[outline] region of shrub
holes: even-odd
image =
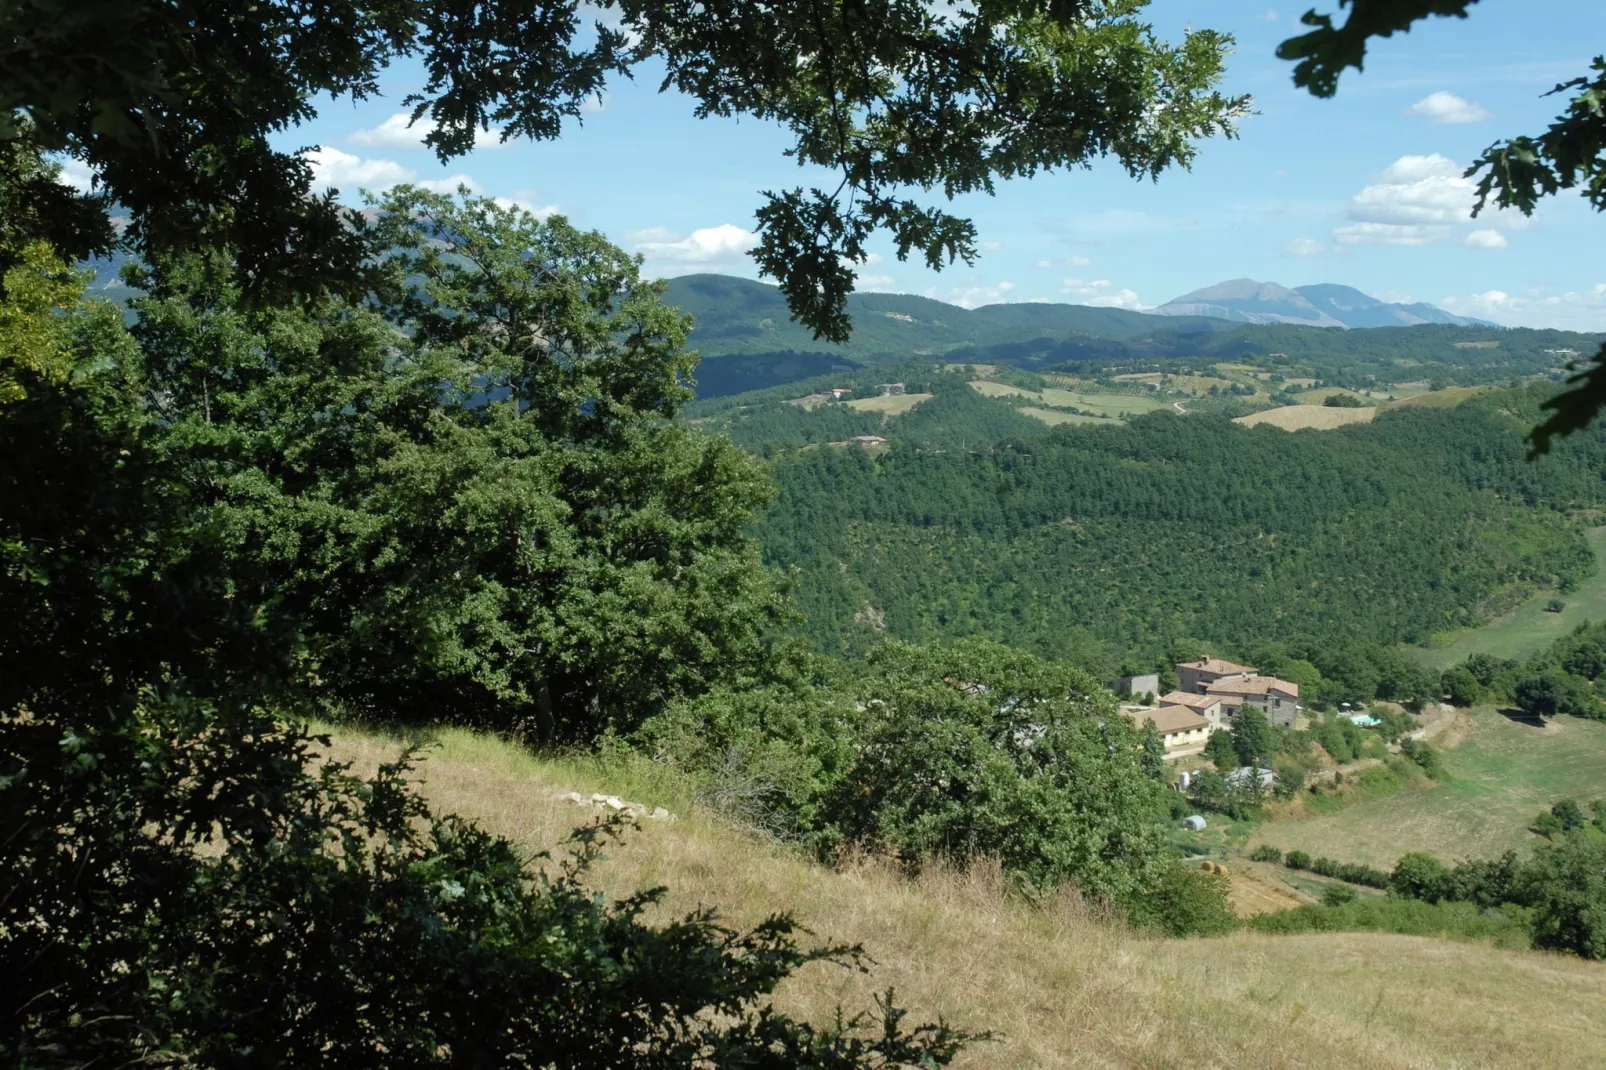
[[[1606,959],[1606,840],[1574,833],[1560,843],[1540,846],[1521,876],[1522,892],[1533,908],[1533,942],[1535,947],[1569,951],[1589,959]]]
[[[1283,852],[1277,847],[1267,844],[1262,844],[1253,849],[1250,855],[1251,861],[1279,863],[1283,860]]]
[[[1284,855],[1284,864],[1293,870],[1310,870],[1312,862],[1311,857],[1307,852],[1299,850],[1291,850]]]
[[[1346,884],[1336,883],[1329,885],[1322,890],[1321,901],[1324,906],[1333,907],[1340,906],[1354,901],[1358,898],[1359,894],[1354,888]]]
[[[1133,900],[1128,913],[1130,923],[1137,927],[1175,936],[1198,934],[1206,935],[1224,932],[1234,928],[1236,920],[1229,905],[1229,880],[1224,875],[1206,872],[1174,860],[1164,867],[1148,893]]]
[[[1406,738],[1401,741],[1401,752],[1419,767],[1423,773],[1434,779],[1441,779],[1445,776],[1440,753],[1428,744],[1411,738]]]
[[[1371,887],[1387,888],[1389,880],[1389,875],[1380,870],[1361,864],[1340,862],[1324,857],[1320,857],[1309,863],[1308,869],[1316,874]]]
[[[1396,864],[1387,884],[1389,891],[1398,896],[1430,902],[1436,902],[1445,897],[1450,870],[1447,866],[1433,855],[1423,852],[1411,852],[1403,856]]]

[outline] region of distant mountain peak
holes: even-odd
[[[1353,287],[1325,282],[1288,289],[1278,284],[1243,278],[1227,281],[1190,292],[1152,310],[1157,315],[1207,316],[1242,323],[1284,323],[1311,326],[1356,328],[1411,325],[1428,323],[1468,326],[1494,326],[1483,321],[1460,317],[1423,302],[1405,304],[1384,302]]]

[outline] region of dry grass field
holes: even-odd
[[[1235,422],[1247,426],[1267,424],[1290,431],[1309,429],[1328,430],[1355,423],[1371,422],[1378,410],[1374,407],[1352,408],[1329,407],[1322,405],[1296,405],[1270,409],[1236,418]]]
[[[851,408],[861,411],[882,413],[886,418],[892,418],[910,411],[935,395],[927,393],[903,393],[856,399],[847,403]]]
[[[1487,707],[1466,715],[1457,743],[1453,738],[1439,742],[1447,776],[1441,784],[1358,802],[1338,810],[1264,824],[1250,838],[1249,845],[1267,844],[1387,868],[1409,851],[1430,851],[1447,860],[1495,856],[1508,849],[1523,850],[1535,841],[1526,828],[1536,815],[1564,796],[1585,801],[1606,796],[1606,723],[1562,717],[1541,728],[1514,721]]]
[[[968,1050],[958,1065],[969,1068],[1343,1067],[1359,1070],[1489,1067],[1592,1068],[1606,1047],[1606,966],[1537,953],[1502,951],[1476,944],[1372,934],[1277,936],[1244,933],[1215,939],[1141,939],[1066,897],[1032,909],[1007,896],[997,871],[906,880],[871,861],[830,871],[698,813],[650,773],[605,772],[592,762],[545,763],[491,739],[451,730],[424,766],[425,789],[435,802],[535,848],[552,846],[584,812],[555,800],[553,792],[605,790],[682,813],[676,824],[649,824],[612,852],[595,877],[612,895],[659,883],[669,887],[667,915],[713,904],[734,925],[752,924],[775,910],[791,909],[824,941],[861,942],[875,959],[869,974],[816,964],[782,986],[776,1002],[788,1011],[824,1022],[838,1005],[862,1011],[890,985],[916,1021],[941,1016],[962,1027],[996,1029],[1001,1037]],[[340,729],[335,753],[368,768],[397,750],[388,740]]]

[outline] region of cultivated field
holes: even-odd
[[[1450,388],[1418,394],[1412,397],[1403,397],[1394,404],[1400,406],[1412,406],[1453,407],[1473,396],[1497,388],[1490,386],[1471,386]]]
[[[1125,424],[1122,420],[1112,418],[1089,416],[1027,406],[1021,406],[1018,411],[1023,414],[1042,421],[1051,426],[1057,426],[1063,424],[1086,424],[1109,425]]]
[[[1329,407],[1321,405],[1297,405],[1270,409],[1236,418],[1235,422],[1247,426],[1267,424],[1291,431],[1306,429],[1328,430],[1355,423],[1370,422],[1376,415],[1376,407],[1350,408]]]
[[[863,1011],[890,985],[915,1022],[942,1016],[959,1027],[997,1029],[998,1040],[972,1048],[957,1064],[966,1068],[1337,1067],[1382,1070],[1467,1067],[1590,1068],[1606,1045],[1606,966],[1565,957],[1499,950],[1475,944],[1376,934],[1258,935],[1182,940],[1142,940],[1065,897],[1032,909],[1007,896],[996,870],[964,877],[938,872],[910,881],[871,861],[827,871],[782,849],[691,811],[672,786],[649,773],[607,772],[590,763],[546,764],[484,737],[449,731],[424,768],[427,790],[440,807],[475,819],[534,848],[550,847],[585,813],[554,800],[555,790],[606,791],[682,813],[677,824],[650,824],[608,855],[597,874],[600,885],[615,895],[648,885],[668,885],[670,916],[713,904],[735,925],[751,925],[776,910],[792,910],[824,941],[861,942],[875,959],[868,974],[817,964],[782,986],[777,1002],[784,1009],[823,1023],[838,1005]],[[396,753],[396,744],[346,731],[337,733],[336,752],[367,767]]]
[[[1474,653],[1486,653],[1502,658],[1521,660],[1568,633],[1584,621],[1606,621],[1606,526],[1590,530],[1587,538],[1601,567],[1574,591],[1564,594],[1552,591],[1541,592],[1501,619],[1479,628],[1464,631],[1448,637],[1444,644],[1428,649],[1416,648],[1412,651],[1429,668],[1442,669],[1461,662]],[[1552,599],[1561,597],[1566,604],[1560,613],[1549,613],[1545,607]]]
[[[1140,395],[1087,393],[1051,387],[1039,392],[992,381],[972,381],[970,385],[984,395],[995,397],[1020,397],[1051,408],[1076,408],[1098,416],[1111,417],[1135,415],[1170,407],[1168,402]]]
[[[1525,850],[1536,841],[1526,827],[1539,812],[1564,796],[1586,800],[1606,796],[1606,723],[1559,717],[1543,728],[1513,721],[1489,707],[1467,713],[1463,741],[1442,752],[1447,775],[1444,783],[1359,802],[1335,812],[1263,824],[1250,837],[1249,846],[1265,843],[1389,869],[1407,851],[1430,851],[1448,860],[1497,855],[1508,849]]]
[[[927,393],[904,393],[887,395],[858,399],[848,402],[849,407],[861,411],[881,413],[890,418],[910,411],[935,395]]]
[[[1382,390],[1375,392],[1377,396],[1370,395],[1364,392],[1340,387],[1327,387],[1318,389],[1308,390],[1295,395],[1301,405],[1322,405],[1326,398],[1337,395],[1347,396],[1367,405],[1381,404],[1388,395],[1388,391]]]

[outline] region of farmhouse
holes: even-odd
[[[1118,694],[1138,696],[1143,695],[1154,695],[1160,693],[1158,673],[1150,673],[1124,676],[1117,679],[1114,690]]]
[[[887,443],[887,439],[881,436],[873,435],[860,435],[852,437],[849,441],[856,444],[868,446],[877,445],[883,445]]]
[[[1193,694],[1178,690],[1167,693],[1159,697],[1157,701],[1160,706],[1180,706],[1185,707],[1204,717],[1216,728],[1225,727],[1228,715],[1223,699],[1219,696]]]
[[[1207,658],[1198,661],[1178,664],[1177,668],[1181,682],[1181,690],[1188,693],[1205,694],[1209,685],[1222,680],[1234,680],[1254,678],[1257,674],[1257,669],[1216,658]]]
[[[1220,698],[1230,717],[1234,715],[1246,703],[1260,709],[1273,724],[1292,725],[1298,713],[1299,685],[1272,677],[1252,677],[1248,678],[1219,679],[1206,687],[1206,695]]]
[[[1201,752],[1212,730],[1212,725],[1205,718],[1182,706],[1164,706],[1159,709],[1128,714],[1140,729],[1146,723],[1152,723],[1161,737],[1167,758],[1194,754]]]

